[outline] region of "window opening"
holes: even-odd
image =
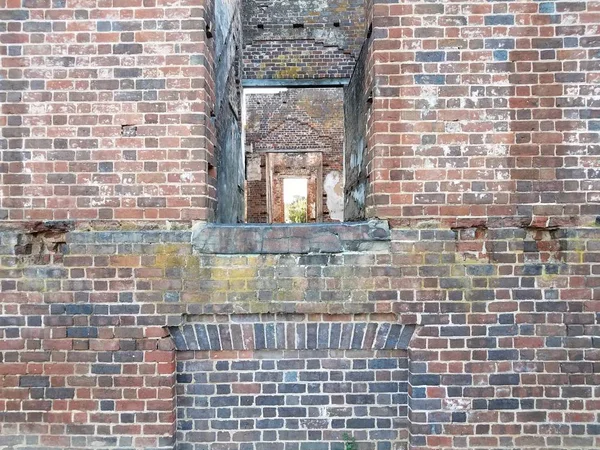
[[[306,186],[307,213],[304,222],[343,221],[344,183],[344,126],[343,87],[317,88],[313,87],[299,88],[244,88],[243,123],[243,135],[246,164],[246,221],[252,223],[292,223],[287,214],[284,198],[286,179],[303,179]]]

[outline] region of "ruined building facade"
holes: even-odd
[[[255,0],[0,0],[0,447],[12,449],[55,448],[223,450],[336,450],[355,441],[360,450],[599,448],[600,439],[600,2],[579,1]],[[329,168],[342,177],[343,222],[301,225],[239,224],[250,217],[247,209],[258,174],[268,168],[254,150],[290,150],[278,140],[244,126],[244,89],[253,87],[311,88],[343,92],[343,143],[330,143],[343,158]],[[321,121],[304,120],[306,135],[317,140]],[[328,147],[322,142],[317,153],[324,169]],[[326,216],[331,198],[324,196],[321,210]],[[279,171],[296,164],[283,158]]]

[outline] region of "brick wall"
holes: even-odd
[[[154,1],[131,0],[115,1],[108,6],[103,1],[63,2],[17,2],[2,0],[2,26],[0,100],[2,104],[0,218],[14,221],[73,220],[116,220],[187,221],[210,218],[214,209],[214,182],[207,179],[207,161],[214,165],[208,97],[212,94],[210,41],[205,41],[206,12],[203,1],[193,5],[178,1],[163,5]]]
[[[264,360],[241,347],[239,355],[227,351],[225,330],[213,355],[200,347],[194,356],[178,343],[175,328],[198,322],[231,325],[241,318],[247,323],[258,323],[256,314],[267,314],[264,323],[317,323],[330,316],[329,322],[418,325],[408,349],[408,445],[412,448],[566,447],[597,448],[598,380],[598,252],[600,237],[597,227],[561,230],[468,228],[452,230],[390,230],[374,224],[285,227],[211,227],[195,230],[193,241],[188,231],[96,232],[71,232],[64,236],[20,236],[16,231],[1,233],[1,378],[2,404],[0,442],[18,449],[33,446],[65,448],[92,446],[100,448],[172,448],[175,434],[175,348],[181,348],[178,390],[191,389],[186,382],[196,360],[215,368],[203,375],[218,374],[223,362]],[[349,429],[361,441],[374,440],[361,429]],[[295,349],[285,358],[307,361]],[[266,319],[276,313],[293,314],[289,318]],[[339,442],[337,433],[326,435],[330,443]],[[57,243],[42,248],[38,240]],[[358,360],[375,357],[361,354]]]
[[[322,172],[323,158],[321,153],[317,152],[312,152],[308,153],[282,153],[272,154],[268,156],[269,170],[271,173],[271,197],[270,197],[272,216],[272,222],[277,223],[285,223],[285,203],[284,182],[287,177],[302,177],[306,179],[307,185],[307,192],[306,197],[307,203],[306,222],[322,222],[323,218],[322,203],[323,203],[322,184]]]
[[[597,2],[484,2],[423,4],[419,2],[392,3],[374,0],[372,8],[373,42],[370,60],[374,97],[369,148],[377,158],[369,168],[370,188],[367,200],[367,216],[388,217],[404,224],[434,218],[452,224],[461,218],[498,219],[509,226],[533,223],[591,223],[600,210],[599,204],[596,111],[593,98],[598,67],[594,56],[600,44],[597,38]]]
[[[246,164],[247,168],[246,177],[246,223],[268,223],[267,194],[267,187],[266,178],[267,174],[266,167],[266,153],[246,153]]]
[[[598,1],[436,3],[368,1],[366,15],[372,37],[366,46],[363,92],[372,102],[358,123],[365,126],[366,217],[390,218],[391,233],[382,224],[258,227],[210,227],[164,231],[137,230],[141,227],[166,228],[166,221],[213,220],[216,209],[216,128],[209,118],[217,103],[212,4],[140,1],[19,2],[0,0],[1,197],[0,273],[0,445],[12,448],[137,448],[170,449],[194,438],[189,429],[177,431],[177,393],[189,392],[193,364],[209,366],[208,380],[224,365],[276,360],[269,348],[247,353],[177,350],[177,329],[208,315],[216,324],[229,324],[238,316],[288,314],[313,327],[327,316],[330,322],[416,326],[408,348],[407,423],[393,438],[396,449],[599,448],[599,272],[597,106]],[[340,48],[322,37],[337,26],[311,27],[307,20],[304,29],[281,23],[295,38]],[[330,449],[340,447],[339,435],[306,432],[305,449],[324,439]],[[388,450],[387,439],[374,437],[370,428],[349,430],[363,446],[381,440],[380,450]],[[307,373],[314,359],[292,350],[278,361],[300,361]],[[372,347],[368,354],[350,355],[354,361],[379,359]],[[268,444],[274,434],[262,432],[259,438]],[[293,422],[277,432],[295,431]],[[194,414],[181,404],[181,415]],[[401,228],[418,222],[426,227]]]
[[[184,354],[178,365],[179,392],[178,399],[178,439],[191,444],[206,445],[211,449],[226,445],[236,450],[252,444],[272,449],[343,449],[345,436],[355,435],[365,449],[396,448],[407,439],[406,420],[406,396],[408,372],[406,352],[396,351],[367,352],[363,351],[330,352],[326,351],[302,352],[287,356],[282,352],[264,351],[249,356],[230,354]]]
[[[352,56],[341,51],[336,47],[309,40],[296,40],[292,41],[280,40],[247,44],[244,49],[244,79],[314,79],[347,78],[351,75],[355,62]]]
[[[370,165],[369,158],[373,156],[367,145],[368,125],[373,92],[370,84],[371,80],[367,75],[367,59],[370,54],[371,36],[365,42],[359,56],[352,76],[344,92],[344,220],[359,220],[365,217],[367,191],[370,187],[368,169]]]
[[[243,20],[244,40],[244,79],[290,79],[349,78],[364,38],[365,22],[365,10],[363,2],[359,0],[322,2],[315,0],[297,2],[261,1],[249,0],[244,2]]]
[[[229,315],[229,323],[218,323],[213,316],[196,316],[181,327],[171,329],[178,350],[184,350],[178,354],[178,441],[192,444],[209,443],[209,448],[217,448],[224,443],[233,448],[242,448],[253,443],[272,448],[341,448],[345,433],[354,434],[357,439],[370,441],[371,449],[396,448],[406,440],[408,362],[406,348],[415,327],[376,321],[350,322],[351,316],[283,314],[275,315]]]
[[[215,93],[214,125],[216,129],[216,190],[217,194],[216,221],[223,223],[238,223],[244,221],[245,207],[244,162],[242,136],[242,99],[241,88],[242,54],[241,5],[240,0],[214,0],[214,17]]]

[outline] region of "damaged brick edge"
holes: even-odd
[[[202,254],[298,254],[321,253],[364,252],[388,252],[391,239],[391,232],[387,221],[373,220],[367,222],[345,223],[289,224],[247,224],[231,225],[209,224],[197,224],[192,231],[192,243],[195,253]]]
[[[49,221],[47,222],[31,222],[25,227],[19,230],[8,227],[4,228],[0,226],[0,255],[9,256],[15,256],[15,264],[40,265],[46,265],[54,263],[60,263],[63,254],[65,250],[67,234],[73,229],[73,224],[68,221]]]

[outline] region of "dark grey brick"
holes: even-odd
[[[278,409],[278,413],[280,417],[307,417],[307,410],[306,408],[298,407],[282,407]]]
[[[49,377],[47,376],[28,375],[24,375],[19,378],[19,387],[49,387]]]
[[[140,54],[143,52],[143,48],[142,44],[128,44],[122,43],[120,44],[115,44],[113,47],[113,53],[118,55],[119,54]]]
[[[416,51],[416,62],[441,62],[445,61],[446,57],[446,52],[442,51]]]
[[[70,399],[74,398],[75,392],[75,388],[46,388],[45,397],[51,399]]]
[[[94,327],[67,327],[67,337],[76,338],[94,338],[98,337],[98,328]]]
[[[491,410],[517,409],[519,408],[519,399],[505,398],[507,399],[493,399],[489,400],[488,405],[488,409]]]
[[[494,14],[490,15],[485,15],[485,25],[489,26],[498,25],[514,25],[515,20],[514,15],[510,14]]]

